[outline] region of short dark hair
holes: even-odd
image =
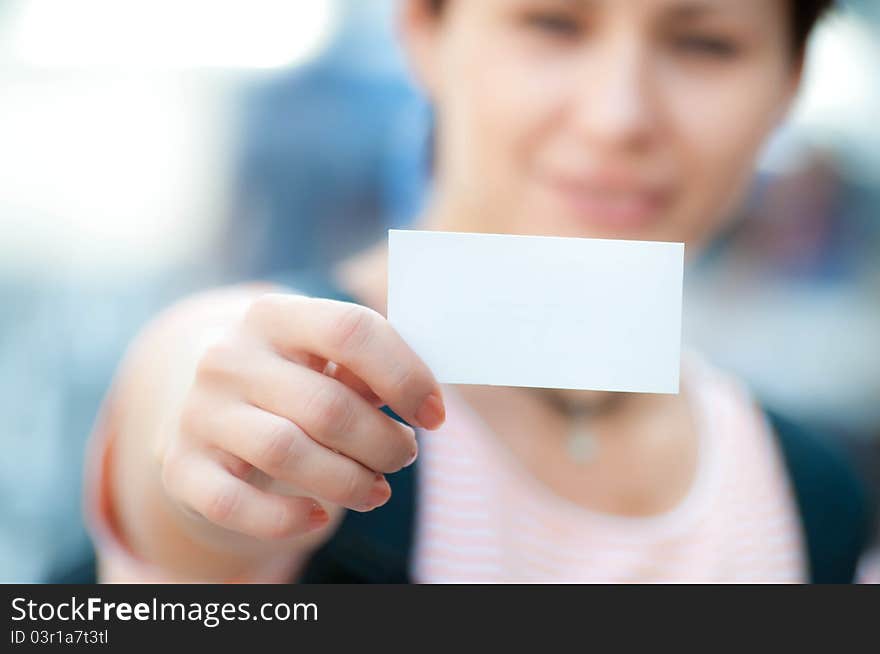
[[[798,54],[803,54],[810,35],[817,23],[835,5],[835,0],[788,0],[791,11],[793,42],[795,50]]]
[[[796,55],[801,56],[805,51],[807,42],[814,27],[826,12],[832,8],[837,0],[787,0],[791,14],[792,36],[792,45]],[[448,0],[427,0],[433,12],[439,13]]]

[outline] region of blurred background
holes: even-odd
[[[37,581],[87,543],[80,512],[82,448],[127,342],[157,309],[194,290],[226,282],[328,265],[411,220],[422,202],[429,112],[409,81],[393,36],[394,0],[183,0],[76,0],[0,0],[0,449],[0,582]],[[880,438],[880,1],[852,0],[824,24],[811,43],[805,89],[795,112],[765,153],[749,203],[728,233],[691,266],[686,276],[685,340],[746,379],[765,402],[842,440],[878,485]]]

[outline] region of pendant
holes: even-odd
[[[576,421],[572,428],[567,441],[567,451],[569,456],[572,461],[578,464],[585,464],[594,460],[598,453],[598,442],[594,434],[580,421]]]

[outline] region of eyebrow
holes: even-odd
[[[677,18],[696,18],[721,12],[722,8],[719,3],[706,0],[688,0],[678,3],[670,8],[670,13]]]
[[[673,14],[684,17],[699,16],[707,14],[715,13],[721,10],[719,3],[712,0],[682,0],[671,7],[670,10]],[[604,3],[597,0],[564,0],[564,4],[570,4],[579,8],[588,8]],[[610,0],[603,0],[606,2]]]
[[[720,2],[716,0],[681,0],[677,2],[669,2],[670,6],[662,9],[668,18],[678,21],[696,21],[702,18],[731,13],[734,8],[728,3]],[[570,5],[574,10],[585,11],[598,6],[616,1],[617,0],[555,0],[561,4]]]

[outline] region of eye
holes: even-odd
[[[674,43],[675,47],[686,54],[691,54],[701,56],[707,56],[719,58],[731,58],[737,55],[739,51],[738,46],[732,41],[728,39],[717,37],[688,35],[675,38]]]
[[[526,15],[524,21],[527,26],[548,35],[565,38],[572,38],[578,36],[581,31],[581,25],[577,18],[560,12],[534,12]]]

